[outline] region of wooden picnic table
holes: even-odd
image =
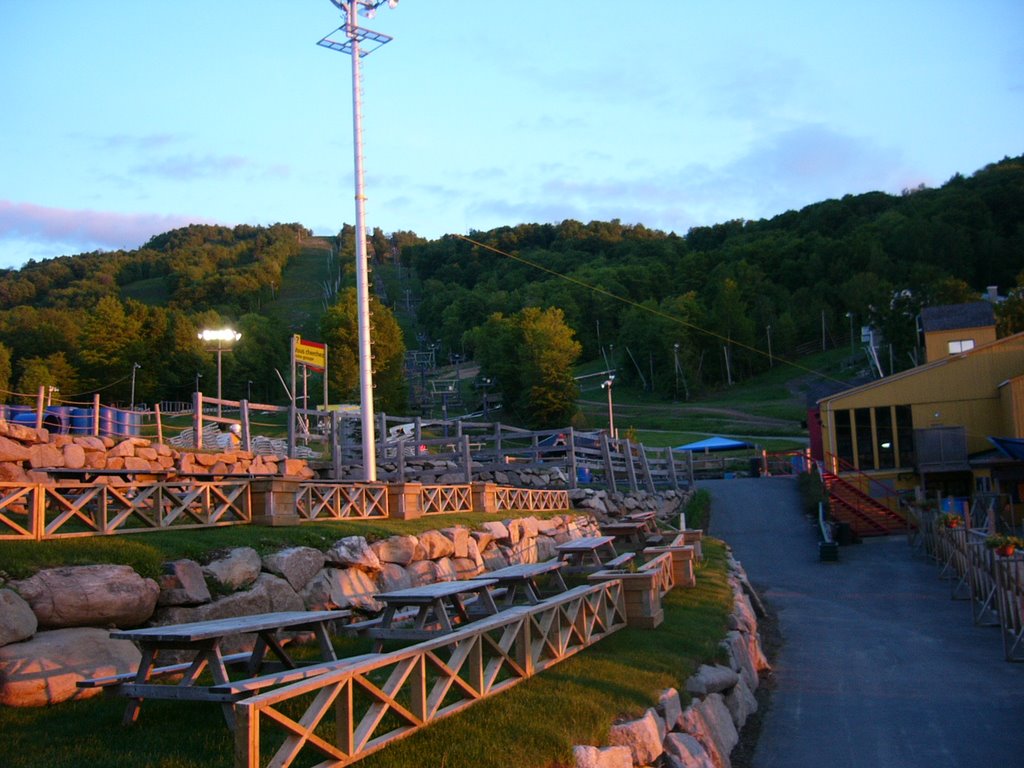
[[[573,539],[556,546],[560,559],[566,562],[568,566],[583,568],[592,567],[598,569],[604,566],[606,560],[616,558],[617,554],[613,543],[615,537],[611,535],[603,535]]]
[[[646,524],[641,521],[634,521],[620,520],[615,522],[602,523],[600,527],[602,534],[614,537],[617,541],[634,546],[641,546],[645,543],[646,533]]]
[[[283,630],[313,631],[318,642],[322,661],[336,661],[336,655],[327,630],[327,623],[351,616],[348,610],[278,612],[110,632],[110,638],[131,640],[139,646],[142,654],[137,672],[78,682],[80,687],[101,686],[130,699],[122,719],[125,725],[136,722],[143,698],[220,702],[229,728],[234,726],[233,710],[230,703],[252,693],[244,690],[224,690],[232,684],[227,669],[228,662],[245,662],[245,676],[250,678],[268,667],[267,657],[268,651],[278,660],[278,666],[288,670],[299,670],[302,666],[290,657],[278,639],[278,633]],[[256,633],[257,637],[252,651],[225,657],[220,647],[228,636]],[[158,667],[157,660],[161,651],[181,651],[192,656],[187,662]],[[155,678],[179,673],[183,676],[177,684],[157,683]],[[200,675],[208,668],[214,685],[200,684]]]
[[[368,630],[369,635],[375,638],[374,651],[379,653],[386,639],[422,640],[453,631],[455,621],[468,622],[472,620],[467,607],[468,600],[474,600],[476,609],[484,615],[494,615],[499,611],[490,590],[498,583],[496,579],[482,578],[458,581],[444,581],[407,589],[377,594],[376,598],[386,605],[379,625]],[[395,626],[396,618],[404,614],[407,609],[415,609],[411,626]]]
[[[502,601],[502,606],[512,606],[521,590],[529,604],[534,605],[542,601],[542,592],[538,584],[538,579],[546,576],[553,591],[560,593],[568,589],[560,572],[565,563],[557,558],[547,561],[529,564],[518,564],[488,572],[472,580],[485,579],[496,581],[498,587],[507,589]]]

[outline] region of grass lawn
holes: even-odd
[[[572,747],[577,744],[602,744],[612,722],[619,716],[637,716],[656,702],[659,692],[668,687],[683,688],[684,682],[700,663],[722,659],[718,644],[726,631],[726,618],[731,606],[731,591],[727,581],[723,545],[705,538],[706,563],[699,569],[696,589],[676,589],[665,598],[665,622],[656,630],[624,629],[540,675],[431,726],[359,762],[367,768],[419,768],[426,766],[489,768],[542,768],[570,763]],[[105,768],[114,765],[191,768],[231,765],[233,743],[215,704],[147,700],[136,725],[126,729],[119,724],[125,701],[107,696],[40,709],[0,708],[0,730],[4,735],[4,765],[8,768]],[[362,653],[362,641],[339,641],[341,653]]]

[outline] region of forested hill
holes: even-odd
[[[453,236],[405,249],[404,255],[422,281],[421,322],[448,345],[457,347],[465,329],[480,325],[491,312],[510,313],[526,305],[561,307],[584,347],[584,359],[597,357],[612,344],[622,352],[615,353],[622,375],[647,375],[658,389],[669,390],[675,382],[674,344],[685,373],[700,383],[724,379],[722,346],[730,348],[734,378],[767,367],[769,335],[775,356],[792,354],[799,344],[821,340],[823,324],[830,343],[847,343],[851,326],[872,323],[894,344],[896,367],[909,367],[915,342],[914,320],[921,306],[974,300],[992,284],[1005,294],[1018,286],[1024,263],[1024,156],[989,165],[968,178],[958,175],[938,189],[908,189],[901,195],[869,193],[822,202],[766,220],[736,221],[692,229],[684,237],[614,222],[524,225],[471,234],[471,239],[510,255],[505,256]],[[1002,304],[1000,315],[1006,331],[1024,329],[1020,299]]]
[[[914,318],[922,305],[973,300],[991,284],[1012,297],[998,308],[1002,332],[1024,329],[1020,274],[1024,265],[1024,156],[995,163],[967,177],[956,176],[940,188],[907,190],[900,196],[872,193],[826,201],[764,221],[733,221],[676,234],[612,222],[516,225],[470,235],[482,246],[453,235],[428,242],[411,232],[372,233],[371,250],[382,263],[400,258],[406,269],[377,271],[383,296],[404,297],[404,308],[418,303],[417,339],[406,339],[406,347],[440,340],[442,351],[473,352],[486,334],[474,333],[494,312],[509,316],[526,307],[559,307],[583,349],[583,360],[607,356],[624,377],[642,378],[646,388],[669,392],[682,376],[688,387],[713,386],[725,379],[723,348],[728,352],[733,380],[767,368],[769,343],[775,356],[791,355],[808,343],[847,344],[850,328],[871,322],[892,342],[898,366],[909,366],[914,345]],[[251,389],[254,398],[281,399],[275,368],[287,368],[287,335],[323,327],[318,318],[351,280],[352,228],[346,225],[337,238],[315,238],[298,223],[265,227],[190,226],[157,236],[139,250],[60,257],[0,272],[0,389],[28,392],[55,382],[65,394],[103,390],[104,396],[128,402],[129,373],[138,362],[138,400],[186,399],[202,376],[213,377],[213,357],[196,342],[195,329],[214,323],[231,323],[244,332],[240,346],[225,362],[225,395]]]

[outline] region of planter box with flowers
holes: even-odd
[[[958,515],[950,513],[941,514],[937,519],[937,525],[942,528],[952,529],[956,529],[961,527],[963,523],[963,519]]]
[[[995,551],[995,554],[1004,557],[1012,556],[1017,548],[1024,548],[1024,540],[1018,537],[1011,535],[999,533],[988,536],[985,540],[985,546]]]

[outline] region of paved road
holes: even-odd
[[[776,685],[753,758],[753,768],[956,768],[1024,766],[1024,665],[1004,662],[998,630],[972,624],[970,602],[950,600],[950,583],[938,579],[938,567],[911,553],[904,537],[877,538],[841,548],[839,563],[818,562],[815,529],[800,513],[795,481],[779,477],[699,482],[712,493],[711,535],[728,541],[760,594],[777,613],[783,644],[774,665]]]

